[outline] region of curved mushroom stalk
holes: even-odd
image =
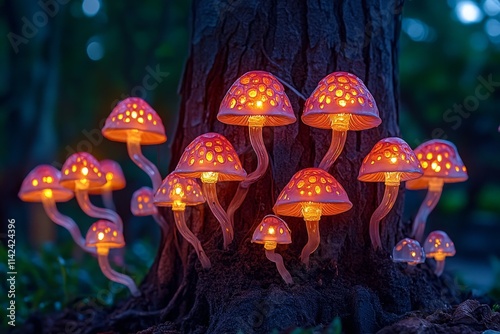
[[[134,136],[129,136],[127,142],[127,147],[128,153],[132,161],[147,174],[150,178],[152,182],[152,186],[154,191],[158,189],[161,183],[161,176],[156,166],[142,154],[139,138],[135,138]]]
[[[291,275],[284,265],[283,259],[281,255],[274,252],[274,249],[265,249],[266,258],[275,263],[279,273],[283,279],[287,284],[293,284],[293,280]]]
[[[344,147],[346,140],[347,134],[347,130],[345,131],[332,130],[332,137],[330,146],[327,152],[320,163],[318,167],[324,170],[328,171],[333,164],[341,153]]]
[[[108,258],[108,251],[102,252],[101,249],[98,253],[98,260],[101,270],[106,277],[112,281],[122,284],[127,286],[133,296],[136,297],[140,296],[140,293],[135,283],[132,278],[124,274],[119,273],[113,270],[110,265]]]
[[[207,202],[212,212],[216,218],[220,223],[223,235],[224,243],[224,249],[227,249],[229,244],[233,241],[233,229],[229,221],[227,214],[219,203],[216,190],[216,183],[207,183],[203,182],[203,191],[206,197]]]
[[[76,189],[75,193],[76,195],[77,201],[81,209],[89,216],[94,218],[108,220],[114,223],[119,231],[122,232],[123,230],[123,225],[122,220],[118,214],[114,211],[108,209],[100,208],[95,206],[90,202],[87,190],[81,189]]]
[[[386,184],[385,187],[384,196],[380,204],[377,208],[372,215],[370,219],[369,232],[372,245],[374,249],[382,248],[380,236],[380,222],[389,212],[392,208],[396,200],[398,193],[399,189],[399,185],[390,185]]]
[[[210,261],[203,249],[200,241],[191,231],[187,226],[185,219],[184,211],[178,210],[173,210],[175,222],[178,230],[183,237],[193,246],[204,269],[210,269],[211,265]]]
[[[441,260],[436,259],[436,267],[434,272],[438,277],[441,276],[444,270],[445,264],[445,259]]]
[[[113,191],[109,189],[105,189],[102,193],[101,195],[105,208],[114,211],[116,211],[116,207],[114,203],[112,192]]]
[[[320,241],[319,220],[311,221],[306,221],[306,225],[308,236],[308,241],[302,250],[300,257],[301,260],[308,268],[309,264],[309,259],[311,254],[318,248]]]
[[[413,223],[412,234],[414,238],[420,242],[422,242],[424,237],[424,233],[427,219],[429,215],[435,207],[439,201],[442,191],[442,187],[438,190],[429,188],[426,196],[418,211]]]

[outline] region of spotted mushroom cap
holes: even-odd
[[[376,127],[381,124],[381,120],[379,116],[379,112],[373,97],[362,81],[356,75],[346,72],[333,72],[321,80],[318,85],[309,98],[305,102],[304,109],[301,119],[306,124],[313,127],[325,129],[331,129],[331,122],[330,115],[343,113],[351,115],[349,126],[349,130],[359,131]]]
[[[292,242],[291,237],[291,232],[288,226],[285,221],[278,217],[273,215],[266,215],[262,220],[255,230],[251,242],[256,243],[263,244],[267,242],[275,242],[278,244],[289,244]]]
[[[60,184],[65,187],[74,190],[79,183],[83,184],[87,184],[89,189],[103,186],[106,182],[105,174],[103,174],[101,166],[97,159],[90,154],[85,152],[73,153],[70,157],[69,156],[63,165],[61,172]]]
[[[74,192],[60,185],[59,182],[61,175],[60,171],[54,167],[49,165],[39,165],[32,170],[24,179],[19,192],[18,195],[21,200],[27,202],[41,202],[46,195],[48,189],[55,202],[65,202],[71,199],[74,195]]]
[[[425,262],[425,253],[419,242],[415,240],[409,238],[405,238],[397,243],[397,245],[393,248],[392,259],[395,262],[405,262],[409,264],[414,265]]]
[[[154,196],[153,190],[148,187],[141,187],[140,189],[136,190],[133,194],[130,205],[131,211],[134,216],[148,216],[156,214],[158,212],[157,208],[154,204],[153,200]]]
[[[121,248],[125,246],[125,242],[122,234],[116,227],[116,225],[109,221],[105,220],[100,220],[91,225],[86,235],[85,245],[88,247],[96,247],[98,246],[104,248]]]
[[[424,244],[424,249],[427,258],[434,258],[437,260],[444,260],[445,257],[449,257],[454,256],[456,252],[454,244],[447,234],[443,231],[436,230],[430,233],[427,237]]]
[[[417,178],[421,176],[423,172],[418,160],[414,153],[407,143],[400,138],[394,137],[391,137],[380,140],[363,160],[358,176],[358,180],[365,182],[385,182],[385,172],[400,172],[400,181],[405,181]]]
[[[468,178],[467,170],[458,153],[456,146],[452,143],[446,140],[434,139],[426,142],[417,147],[414,151],[422,167],[424,173],[422,177],[410,181],[406,183],[406,188],[411,190],[426,189],[428,188],[429,181],[433,178],[439,178],[445,183],[465,182]]]
[[[102,194],[106,190],[114,191],[123,189],[126,185],[126,181],[122,170],[120,166],[115,160],[105,159],[98,162],[101,166],[102,172],[105,176],[106,182],[102,187],[90,189],[88,194]]]
[[[319,168],[306,168],[296,173],[281,192],[273,208],[274,214],[289,216],[302,217],[302,203],[312,202],[321,204],[322,211],[322,215],[337,215],[350,209],[352,205],[344,189],[332,175]]]
[[[198,205],[204,203],[205,201],[201,188],[195,179],[183,177],[175,173],[170,173],[164,180],[154,196],[154,204],[157,206],[172,206],[175,200],[190,206]]]
[[[186,148],[180,159],[175,171],[175,173],[185,177],[194,178],[200,178],[203,172],[219,172],[218,181],[242,181],[247,175],[241,164],[240,160],[232,144],[223,136],[217,133],[206,133],[195,138]]]
[[[217,117],[219,121],[226,124],[248,126],[248,120],[250,116],[265,116],[264,126],[278,126],[287,125],[295,122],[296,120],[292,107],[282,85],[271,73],[263,71],[251,71],[244,74],[232,84],[222,101]]]
[[[129,134],[140,135],[140,143],[144,145],[161,144],[167,140],[164,127],[161,119],[153,108],[146,102],[142,99],[137,97],[130,97],[123,100],[117,104],[108,117],[102,130],[102,134],[109,140],[121,142],[127,142]]]

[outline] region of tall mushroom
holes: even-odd
[[[392,258],[393,262],[404,262],[412,266],[425,262],[425,253],[422,247],[418,241],[409,238],[405,238],[400,240],[393,249]]]
[[[140,189],[136,190],[133,194],[130,205],[131,211],[134,216],[152,216],[156,223],[160,226],[163,231],[167,232],[167,223],[162,215],[158,213],[158,210],[154,203],[154,193],[152,189],[148,187],[141,187]]]
[[[205,202],[201,189],[197,182],[194,179],[186,178],[171,172],[163,181],[160,187],[154,197],[154,205],[161,206],[171,207],[174,215],[174,219],[179,233],[192,245],[196,252],[203,268],[208,269],[212,266],[199,240],[188,227],[185,218],[185,206],[195,206]]]
[[[444,270],[445,262],[446,257],[450,257],[455,256],[456,252],[454,244],[447,234],[443,231],[432,231],[427,237],[424,244],[424,249],[427,258],[434,258],[436,262],[435,274],[440,277]]]
[[[86,236],[86,246],[96,248],[97,250],[99,266],[104,275],[109,279],[113,281],[127,286],[133,296],[140,296],[140,293],[135,283],[132,278],[124,274],[118,273],[111,268],[108,258],[109,250],[115,248],[122,248],[126,245],[121,231],[117,229],[116,225],[106,220],[99,220],[92,225],[89,229]]]
[[[406,182],[406,188],[410,190],[428,189],[427,194],[418,211],[413,223],[412,236],[419,241],[423,241],[424,233],[427,219],[430,213],[435,207],[439,201],[444,183],[453,183],[466,181],[468,179],[467,170],[458,153],[456,146],[451,142],[444,140],[435,139],[426,142],[417,147],[414,151],[423,169],[423,176],[417,179]]]
[[[128,154],[135,164],[151,177],[153,189],[156,191],[161,183],[161,176],[156,166],[143,155],[141,149],[141,145],[151,145],[164,143],[167,139],[162,121],[154,109],[147,104],[143,99],[135,97],[129,97],[117,104],[108,117],[102,131],[103,136],[110,140],[127,143]]]
[[[321,80],[316,88],[311,95],[306,101],[304,107],[304,111],[301,117],[302,121],[309,126],[324,129],[332,129],[332,138],[330,146],[327,152],[320,163],[319,168],[328,171],[342,151],[345,143],[348,130],[355,131],[365,130],[378,126],[381,122],[376,104],[374,98],[361,80],[353,74],[346,72],[333,72]]]
[[[308,267],[310,255],[318,248],[320,241],[319,221],[321,216],[336,215],[348,210],[353,206],[343,188],[332,175],[319,168],[306,168],[296,173],[281,192],[273,208],[274,214],[281,215],[298,217],[302,217],[305,221],[308,234],[308,241],[301,253],[301,260]]]
[[[250,71],[238,78],[229,89],[221,103],[217,117],[220,122],[231,125],[245,126],[249,127],[249,134],[250,142],[257,156],[257,168],[245,178],[239,185],[235,195],[228,207],[227,213],[234,228],[234,214],[243,202],[250,186],[264,175],[268,167],[269,161],[268,154],[264,143],[262,130],[264,126],[283,126],[294,123],[296,119],[289,100],[282,85],[271,73],[263,71]]]
[[[21,200],[27,202],[42,202],[45,211],[52,221],[68,230],[76,244],[86,252],[95,253],[94,249],[85,246],[85,242],[75,221],[71,218],[60,213],[57,209],[56,202],[65,202],[71,199],[74,195],[72,191],[62,187],[59,183],[61,176],[60,171],[49,165],[39,165],[32,170],[24,179],[18,195]]]
[[[203,192],[207,200],[210,209],[221,225],[224,241],[224,249],[226,249],[233,239],[233,229],[226,213],[220,204],[217,196],[216,183],[223,181],[242,181],[247,175],[245,171],[242,167],[238,156],[232,144],[222,135],[215,133],[206,133],[195,138],[186,148],[181,157],[174,172],[185,177],[196,178],[200,178],[203,186]]]
[[[101,195],[103,200],[104,206],[108,209],[116,211],[115,206],[113,200],[112,192],[118,190],[125,188],[126,182],[123,172],[119,164],[115,161],[108,159],[98,161],[101,166],[102,172],[105,176],[106,182],[103,186],[96,188],[89,189],[89,195]]]
[[[396,137],[391,137],[380,140],[363,160],[358,176],[358,180],[365,182],[385,182],[385,188],[384,196],[380,204],[371,216],[370,221],[369,230],[371,242],[374,249],[381,248],[380,231],[379,225],[381,220],[390,212],[396,200],[398,194],[400,182],[417,178],[421,176],[423,172],[417,159],[414,153],[405,141]]]
[[[289,244],[292,242],[291,237],[291,232],[287,224],[279,217],[272,215],[267,215],[262,220],[255,230],[253,234],[251,242],[253,243],[264,244],[266,257],[271,261],[275,263],[279,273],[283,279],[288,284],[292,284],[293,280],[289,272],[284,265],[283,259],[280,254],[274,253],[278,243],[279,244]]]
[[[108,220],[116,224],[118,231],[123,232],[123,224],[121,219],[115,211],[108,209],[96,207],[90,202],[88,193],[89,189],[101,187],[107,182],[99,162],[91,154],[84,152],[78,152],[69,156],[63,165],[61,172],[60,184],[65,187],[74,191],[79,205],[84,212],[89,216],[95,218]]]

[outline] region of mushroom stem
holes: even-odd
[[[140,293],[135,283],[132,278],[124,274],[119,273],[113,270],[110,265],[108,258],[108,251],[98,250],[98,260],[101,270],[106,277],[112,281],[122,284],[128,287],[132,295],[136,297],[140,296]]]
[[[43,206],[46,213],[53,222],[63,227],[68,230],[76,244],[82,249],[87,252],[92,254],[96,254],[95,248],[85,246],[85,240],[82,236],[78,226],[75,221],[71,218],[60,213],[57,209],[56,204],[53,198],[48,198],[43,195],[42,200]]]
[[[233,241],[233,230],[228,218],[227,214],[219,203],[216,190],[216,183],[209,183],[203,182],[202,184],[204,193],[206,197],[207,202],[212,212],[216,218],[219,222],[221,226],[224,242],[224,249],[227,249],[229,244]]]
[[[109,189],[105,189],[102,193],[101,195],[105,208],[110,209],[108,210],[116,211],[116,208],[113,199],[112,191]]]
[[[442,260],[436,260],[436,265],[434,273],[435,271],[435,273],[438,277],[441,276],[444,270],[445,265],[445,261],[444,259]]]
[[[116,226],[118,231],[121,232],[123,231],[123,225],[122,220],[118,214],[114,211],[108,209],[100,208],[95,206],[90,202],[87,190],[83,189],[78,189],[78,187],[75,191],[76,198],[79,205],[82,210],[89,216],[94,218],[107,220],[113,222]]]
[[[266,258],[275,263],[279,273],[283,279],[287,284],[293,284],[293,280],[291,275],[287,269],[285,267],[282,256],[281,255],[274,252],[274,249],[271,250],[265,249]]]
[[[440,199],[442,191],[442,186],[443,184],[441,180],[441,183],[437,185],[435,184],[429,184],[429,189],[424,200],[421,205],[414,220],[412,231],[412,235],[415,240],[422,242],[424,237],[425,228],[427,219],[429,215],[436,206]]]
[[[396,200],[398,193],[399,189],[399,185],[388,185],[386,182],[385,188],[384,195],[382,200],[380,204],[377,208],[372,215],[370,219],[369,232],[372,245],[374,249],[382,248],[380,236],[380,222],[388,213],[392,208]]]
[[[344,147],[346,140],[347,135],[347,131],[332,130],[332,137],[330,146],[327,152],[320,163],[318,168],[320,168],[328,172],[328,171],[333,164],[341,153]]]
[[[161,184],[161,176],[156,166],[142,154],[140,143],[138,139],[133,136],[129,136],[127,143],[127,148],[129,156],[133,162],[147,174],[150,178],[152,182],[153,191],[157,190]]]
[[[185,218],[184,211],[178,210],[174,210],[173,213],[177,228],[181,235],[193,246],[204,269],[209,269],[211,266],[210,260],[205,253],[199,240],[192,232],[188,227],[186,223]]]
[[[309,264],[309,259],[311,254],[318,248],[320,241],[319,220],[309,221],[311,220],[306,220],[306,225],[308,236],[308,241],[302,250],[300,257],[301,260],[308,268]]]

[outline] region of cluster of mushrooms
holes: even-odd
[[[184,213],[186,206],[196,206],[206,202],[221,226],[224,250],[228,248],[234,237],[234,215],[243,202],[250,186],[264,176],[269,164],[269,157],[264,143],[262,130],[264,126],[284,126],[294,123],[296,119],[290,102],[281,83],[270,73],[261,70],[244,73],[229,89],[221,104],[217,118],[221,123],[248,127],[250,142],[257,156],[257,168],[251,173],[246,173],[232,144],[223,136],[217,133],[206,133],[195,138],[185,149],[175,170],[163,180],[156,166],[141,153],[141,145],[161,144],[167,140],[160,116],[143,100],[134,96],[119,102],[107,119],[101,133],[110,140],[127,143],[129,157],[151,178],[152,188],[142,187],[135,192],[131,201],[131,211],[136,216],[152,216],[161,229],[168,229],[167,223],[156,207],[166,206],[172,209],[177,230],[194,247],[203,268],[209,269],[212,265],[197,236],[189,229]],[[378,126],[381,122],[375,100],[362,81],[353,74],[345,72],[335,72],[322,79],[305,104],[301,121],[312,127],[332,130],[331,145],[318,167],[308,168],[298,171],[280,193],[273,208],[274,214],[266,215],[256,228],[251,241],[264,245],[266,257],[276,264],[279,273],[287,284],[293,283],[292,277],[285,267],[282,256],[274,252],[278,244],[292,243],[291,232],[286,222],[276,215],[302,217],[307,225],[308,240],[299,257],[307,267],[311,255],[320,245],[319,222],[322,216],[337,215],[350,209],[352,205],[344,188],[328,171],[342,152],[348,131],[360,131]],[[110,280],[126,285],[134,296],[141,294],[131,277],[112,270],[108,259],[109,249],[125,247],[122,220],[115,211],[111,192],[125,187],[125,179],[120,167],[116,162],[108,160],[99,161],[89,153],[80,152],[69,156],[60,171],[50,165],[41,165],[32,170],[24,180],[19,193],[21,200],[29,202],[42,202],[47,215],[56,223],[67,229],[78,246],[97,257],[101,270]],[[358,179],[364,182],[385,182],[385,191],[382,201],[370,219],[369,232],[373,248],[382,248],[379,224],[392,208],[397,197],[400,183],[405,180],[407,189],[428,189],[428,193],[413,223],[412,237],[401,240],[393,249],[393,261],[414,265],[424,262],[426,257],[437,260],[436,275],[442,274],[445,257],[455,255],[454,244],[443,231],[432,231],[421,248],[427,217],[438,202],[444,183],[459,182],[467,179],[466,169],[453,144],[442,140],[432,140],[421,145],[414,151],[400,138],[392,137],[380,140],[363,160]],[[85,214],[98,220],[89,229],[84,240],[75,221],[57,211],[56,203],[70,200],[74,195]],[[238,181],[240,185],[226,211],[220,204],[217,195],[217,182]],[[90,202],[89,195],[102,195],[105,208],[97,207]]]

